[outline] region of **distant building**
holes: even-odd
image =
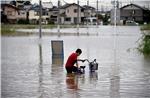
[[[59,7],[53,6],[54,5],[50,2],[42,2],[42,14],[41,19],[42,17],[42,23],[44,24],[53,23],[57,24],[58,22],[58,15],[59,17],[59,23],[62,24],[83,24],[88,21],[87,20],[91,21],[91,19],[93,23],[90,22],[90,24],[96,24],[96,11],[94,7],[88,6],[87,5],[81,6],[77,4],[73,3],[69,4],[65,4],[65,5]],[[1,13],[4,15],[2,16],[8,18],[8,20],[12,23],[22,23],[22,22],[34,24],[40,23],[39,22],[40,6],[37,4],[31,4],[30,0],[25,0],[19,1],[21,0],[17,0],[15,1],[11,1],[10,4],[2,4]]]
[[[142,7],[135,4],[131,4],[124,6],[120,8],[120,20],[122,20],[125,25],[126,21],[134,21],[140,23],[146,22],[150,22],[150,10],[147,9]]]
[[[28,16],[27,15],[27,10],[25,9],[19,9],[18,11],[17,20],[21,20],[19,19],[23,20],[27,20]]]
[[[85,19],[84,14],[84,8],[81,6],[77,4],[73,3],[69,4],[66,4],[60,7],[60,13],[61,19],[60,19],[62,24],[77,24],[78,22],[78,7],[79,9],[79,22],[80,24],[84,22],[84,17]]]
[[[3,14],[7,16],[8,23],[16,23],[17,21],[18,10],[20,10],[18,8],[12,5],[8,4],[1,4],[1,10]],[[1,20],[2,20],[2,19],[1,18]]]
[[[84,9],[84,13],[85,17],[95,17],[96,15],[96,9],[95,8],[90,6],[85,5],[81,7],[85,8]]]
[[[85,5],[81,7],[85,8],[84,9],[84,15],[85,19],[84,20],[84,24],[88,24],[95,25],[97,24],[96,9],[93,7],[86,5]]]
[[[39,5],[33,5],[29,11],[29,16],[28,16],[29,18],[29,22],[33,24],[35,24],[39,23],[40,7]],[[42,24],[48,24],[49,18],[51,17],[49,17],[47,9],[42,8],[42,14],[41,18],[42,20]]]
[[[52,23],[57,24],[58,23],[57,20],[59,11],[58,7],[54,6],[52,7],[54,8],[49,9],[49,10],[48,14],[50,18],[49,22]]]
[[[18,4],[18,10],[19,8],[18,15],[18,20],[25,20],[29,22],[29,10],[31,9],[32,5],[30,1],[31,0],[24,1],[26,0],[22,1],[22,4],[21,1],[19,6]]]

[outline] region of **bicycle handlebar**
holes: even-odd
[[[92,63],[87,59],[84,60],[87,61],[88,63]],[[95,59],[91,62],[96,62],[96,59]]]

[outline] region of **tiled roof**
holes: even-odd
[[[84,4],[83,8],[88,9],[96,9],[94,7],[85,5]]]
[[[71,6],[74,5],[78,6],[82,8],[83,8],[83,7],[75,3],[69,3],[71,4],[66,4],[60,7],[62,9],[66,9],[66,8]]]
[[[130,4],[126,5],[120,8],[121,9],[123,9],[129,6],[134,6],[139,8],[143,10],[149,10],[145,8],[135,4],[130,3],[132,4]]]
[[[6,6],[13,8],[17,10],[19,9],[15,6],[10,4],[1,4],[1,8],[5,7]]]

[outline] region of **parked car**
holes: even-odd
[[[126,25],[133,26],[135,26],[140,25],[134,21],[126,21]]]

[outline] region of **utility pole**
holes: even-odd
[[[87,4],[89,7],[89,0],[87,0]]]
[[[16,7],[18,7],[18,2],[17,1],[19,0],[16,0]],[[5,1],[5,3],[6,3],[6,2]]]
[[[117,22],[117,1],[115,0],[114,3],[114,25],[116,28]]]
[[[79,35],[79,22],[80,24],[79,15],[79,9],[80,11],[79,6],[79,0],[77,1],[77,5],[78,7],[77,10],[78,10],[77,13],[77,35]]]
[[[98,0],[97,1],[96,5],[97,3],[97,11],[96,15],[97,19],[97,27],[98,25],[98,2],[99,4]]]
[[[42,29],[41,25],[42,19],[41,20],[42,16],[42,7],[41,0],[39,0],[40,11],[39,14],[39,37],[41,40],[42,36]]]
[[[60,0],[58,0],[58,16],[57,20],[58,24],[57,26],[58,32],[58,36],[60,36]]]
[[[117,19],[117,11],[116,13],[117,7],[117,2],[118,1],[114,0],[114,64],[116,68],[117,64],[116,61],[117,63],[117,57],[115,56],[117,56],[116,52],[117,54],[116,49],[116,42],[117,36],[116,38],[117,32],[116,31],[117,21],[116,23]]]
[[[96,12],[97,22],[96,26],[97,28],[97,34],[96,34],[98,37],[98,26],[99,22],[98,17],[98,2],[99,4],[98,0],[97,1],[97,14]]]
[[[87,9],[88,7],[87,14],[87,18],[86,16],[87,20],[86,18],[87,26],[87,35],[89,35],[88,25],[89,15],[89,7],[88,9],[89,5],[89,0],[87,0]]]

